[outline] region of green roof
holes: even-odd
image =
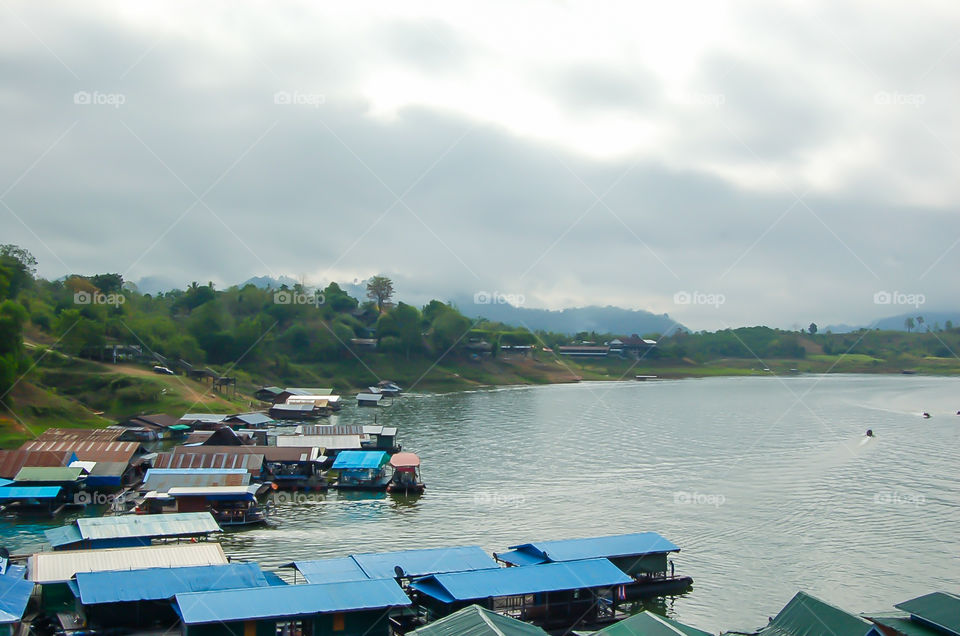
[[[191,427],[189,425],[181,424],[177,424],[167,427],[171,430],[179,431],[186,430],[190,430]]]
[[[798,592],[773,620],[769,625],[757,633],[763,636],[864,636],[874,627],[869,621],[833,606],[803,592]]]
[[[906,636],[943,636],[943,632],[927,627],[904,616],[870,616],[870,619],[879,625],[893,629],[899,634]]]
[[[23,467],[17,474],[13,480],[17,482],[73,482],[78,480],[85,470],[81,468],[59,467]]]
[[[896,605],[895,607],[910,614],[923,622],[939,628],[953,634],[960,634],[960,597],[946,592],[935,592],[912,599]]]
[[[643,611],[635,615],[611,625],[597,632],[593,635],[616,636],[712,636],[709,632],[697,629],[647,611]]]
[[[471,605],[435,622],[411,632],[412,635],[423,636],[546,636],[547,632],[540,628],[503,615],[498,614],[475,605]]]

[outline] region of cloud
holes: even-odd
[[[128,276],[234,283],[259,274],[349,280],[383,272],[396,277],[400,293],[445,298],[492,288],[525,295],[528,306],[608,304],[666,312],[696,329],[759,323],[780,325],[867,321],[882,314],[871,299],[877,289],[916,291],[948,307],[957,292],[949,274],[958,266],[955,166],[956,130],[948,104],[957,63],[946,37],[955,15],[913,21],[921,37],[911,68],[931,69],[910,84],[907,63],[892,64],[878,31],[862,35],[850,21],[853,9],[795,9],[785,20],[748,4],[714,18],[715,30],[659,33],[692,9],[670,10],[637,28],[634,8],[608,14],[550,5],[518,9],[498,31],[490,15],[476,16],[445,7],[419,15],[417,5],[387,6],[373,18],[353,8],[338,16],[311,5],[287,5],[283,11],[190,9],[175,17],[164,5],[145,4],[113,18],[109,3],[78,10],[64,4],[64,19],[56,22],[30,4],[14,4],[17,19],[0,26],[5,82],[0,91],[0,128],[9,150],[0,159],[6,238],[33,250],[48,278],[71,272],[122,271]],[[724,293],[722,307],[674,305],[675,292]],[[877,90],[925,95],[925,104],[875,102]],[[873,24],[895,31],[898,9],[884,6]]]

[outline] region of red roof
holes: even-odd
[[[0,478],[11,479],[24,467],[61,467],[66,466],[72,454],[68,452],[36,451],[19,450],[0,450]]]
[[[120,462],[129,463],[133,460],[134,456],[141,448],[140,442],[114,442],[71,440],[34,440],[23,444],[20,450],[41,451],[72,452],[76,454],[78,460],[82,461],[107,462]]]
[[[416,454],[408,452],[401,452],[393,455],[390,460],[391,467],[400,468],[417,468],[420,464],[420,459]]]

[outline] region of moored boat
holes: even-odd
[[[388,493],[409,495],[423,493],[425,486],[420,477],[420,459],[416,454],[408,452],[399,452],[391,457],[390,464],[394,471],[387,488]]]

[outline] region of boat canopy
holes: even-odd
[[[511,551],[496,555],[500,560],[513,565],[533,565],[552,562],[563,562],[596,558],[612,558],[653,554],[662,554],[681,551],[678,546],[655,532],[645,532],[610,536],[539,542],[510,546]]]
[[[131,570],[92,572],[81,572],[76,575],[75,592],[83,605],[169,599],[180,593],[214,590],[266,587],[271,585],[257,563],[231,563],[223,565],[164,568],[150,568]]]
[[[416,454],[408,452],[401,452],[393,455],[390,460],[390,465],[396,468],[415,468],[420,466],[420,459]]]
[[[515,567],[432,575],[412,582],[410,587],[425,595],[444,603],[450,603],[495,597],[514,596],[547,592],[603,587],[633,583],[633,579],[624,573],[607,559],[590,559],[563,563],[554,563],[533,567]]]
[[[342,451],[337,456],[332,468],[340,470],[363,469],[376,469],[380,468],[388,463],[390,459],[390,455],[383,451]]]
[[[412,602],[394,580],[365,580],[330,584],[306,585],[292,585],[177,594],[175,598],[177,607],[185,625],[246,621],[368,610],[380,610],[392,607],[410,606]]]

